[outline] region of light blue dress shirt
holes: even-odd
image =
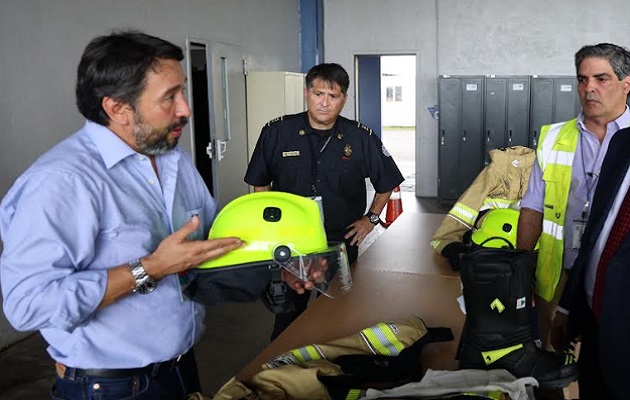
[[[630,112],[627,106],[625,112],[615,120],[607,124],[607,129],[604,139],[601,144],[595,134],[589,132],[584,124],[584,117],[582,113],[578,116],[578,128],[581,138],[578,142],[572,165],[572,177],[563,231],[564,235],[564,244],[563,265],[564,269],[570,269],[573,265],[579,250],[573,248],[574,226],[574,221],[581,218],[587,201],[591,204],[596,187],[602,163],[613,135],[619,130],[630,126]],[[521,207],[529,208],[539,212],[543,212],[545,185],[537,159],[533,165],[527,190],[521,201]]]
[[[136,368],[173,358],[188,351],[200,337],[204,329],[204,307],[181,297],[177,275],[170,275],[159,281],[157,289],[149,294],[130,294],[103,309],[96,310],[106,291],[108,269],[152,253],[163,239],[178,229],[197,213],[203,224],[190,238],[204,239],[216,213],[216,205],[187,153],[178,148],[156,157],[159,178],[155,173],[149,158],[136,152],[106,127],[88,121],[83,128],[57,145],[41,157],[17,180],[0,205],[0,233],[4,245],[0,266],[4,311],[11,324],[21,330],[40,330],[49,345],[48,350],[53,359],[68,366],[80,368]]]

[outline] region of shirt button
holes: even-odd
[[[93,388],[94,390],[98,390],[100,389],[100,385],[99,383],[95,383],[94,385],[93,383]]]
[[[321,161],[319,159],[317,162],[318,165],[321,165]]]
[[[149,179],[148,182],[151,186],[152,185],[156,182],[152,179]]]
[[[137,158],[138,160],[142,161],[144,160],[144,156],[140,155],[138,155]]]

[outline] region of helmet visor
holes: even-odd
[[[313,284],[315,289],[327,297],[334,298],[342,295],[348,292],[352,289],[352,279],[347,255],[347,251],[344,243],[340,243],[329,247],[325,250],[316,253],[293,256],[288,261],[275,261],[280,267],[288,271],[302,281],[306,283],[309,282]]]

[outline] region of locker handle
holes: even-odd
[[[463,134],[462,141],[464,141],[464,143],[467,139],[467,134],[466,129],[463,130]]]
[[[445,144],[445,130],[443,129],[441,130],[440,145],[444,146]]]
[[[508,133],[508,143],[511,143],[512,141],[512,130],[509,130]]]
[[[534,148],[538,145],[537,144],[538,133],[535,129],[533,132],[532,144]]]
[[[490,143],[491,133],[490,129],[489,131],[488,129],[487,132],[486,143]]]

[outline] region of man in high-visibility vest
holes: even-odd
[[[540,241],[536,272],[536,306],[539,312],[539,323],[542,342],[547,349],[551,349],[550,336],[552,322],[566,279],[566,271],[571,268],[579,250],[581,237],[589,217],[590,207],[598,180],[601,165],[612,137],[619,130],[630,126],[630,113],[626,104],[630,86],[630,52],[622,47],[606,43],[582,47],[575,55],[578,89],[582,110],[576,119],[541,127],[535,162],[527,190],[521,202],[517,244],[518,248],[531,249]]]

